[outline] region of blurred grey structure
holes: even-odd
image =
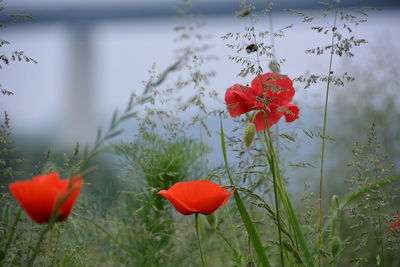
[[[62,108],[62,121],[58,139],[72,141],[78,139],[82,141],[92,140],[94,130],[98,124],[99,108],[96,104],[100,78],[99,73],[95,74],[97,64],[109,64],[98,51],[103,44],[94,36],[101,36],[98,29],[99,25],[107,29],[106,24],[138,22],[146,20],[145,24],[150,25],[155,22],[161,25],[168,21],[166,25],[173,25],[171,18],[177,15],[173,8],[182,6],[182,1],[143,0],[139,1],[119,0],[112,1],[100,0],[90,0],[82,1],[76,0],[62,1],[40,0],[35,1],[19,0],[7,0],[1,3],[6,9],[6,13],[22,13],[34,16],[35,20],[9,27],[7,34],[29,32],[33,32],[44,25],[56,25],[57,29],[64,28],[66,33],[64,37],[68,44],[70,51],[66,52],[68,61],[66,71],[66,78],[60,80],[64,91],[59,93],[63,94]],[[193,12],[202,14],[218,21],[233,17],[234,12],[239,9],[239,1],[200,1],[196,0],[192,4]],[[309,0],[305,1],[286,0],[274,2],[274,12],[280,12],[286,8],[311,10],[319,8],[318,1]],[[342,2],[345,7],[360,6],[374,6],[378,5],[387,9],[398,8],[400,4],[397,0],[378,1],[368,0],[351,0]],[[158,39],[149,39],[148,44],[143,44],[142,48],[147,47],[155,55],[159,55],[154,46],[154,42],[158,42],[158,46],[164,46],[165,36],[160,32],[154,32],[153,35],[159,35]],[[124,100],[128,96],[120,91],[116,83],[114,88],[110,88],[108,94]],[[164,52],[169,58],[157,58],[162,66],[165,61],[171,63],[172,48],[170,54]],[[29,56],[30,43],[17,44],[21,50],[27,50]],[[135,43],[143,42],[143,36],[134,36]],[[265,1],[255,1],[257,6],[265,6]],[[132,73],[147,73],[140,70],[131,70]],[[126,45],[128,51],[137,49]],[[171,29],[170,41],[174,38]],[[58,112],[54,110],[48,110],[49,113]],[[150,30],[144,29],[143,35]],[[150,62],[143,69],[148,69]],[[10,73],[9,80],[14,79]],[[0,20],[5,21],[4,15]],[[42,60],[38,57],[39,65]],[[205,22],[209,19],[203,17]],[[114,76],[119,71],[115,70]],[[126,35],[132,34],[127,31]],[[223,84],[222,89],[227,87]],[[167,50],[168,46],[162,48]],[[109,40],[118,41],[110,38]]]

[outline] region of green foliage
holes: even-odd
[[[380,262],[384,264],[385,260],[386,249],[393,241],[387,227],[390,216],[391,209],[386,208],[393,202],[395,194],[398,190],[393,188],[388,190],[380,187],[376,187],[361,196],[359,200],[347,208],[348,213],[352,219],[350,225],[350,229],[358,229],[358,235],[354,234],[352,239],[348,241],[348,245],[352,248],[352,253],[357,252],[357,256],[352,256],[350,262],[356,265],[371,263],[379,264],[376,260],[378,257]],[[356,174],[347,181],[357,189],[367,188],[384,178],[391,170],[393,165],[388,162],[389,159],[387,155],[382,155],[381,146],[378,142],[375,125],[374,122],[368,135],[368,139],[365,145],[356,144],[353,150],[354,160],[348,165],[354,168]],[[371,254],[371,249],[376,252]]]
[[[177,182],[190,179],[196,179],[204,177],[204,166],[201,166],[202,161],[202,157],[207,151],[202,143],[190,138],[179,137],[171,141],[165,140],[156,135],[146,136],[146,137],[138,138],[131,143],[115,146],[114,152],[123,159],[120,164],[122,168],[127,168],[127,176],[139,187],[144,188],[151,193],[152,204],[159,210],[163,210],[164,198],[157,195],[158,190],[167,189]]]
[[[23,161],[19,158],[16,153],[15,140],[13,140],[11,136],[12,132],[10,124],[10,119],[7,113],[5,111],[4,116],[4,122],[0,124],[0,176],[7,179],[15,179],[22,172],[16,170],[17,166]],[[6,181],[2,180],[2,184]]]

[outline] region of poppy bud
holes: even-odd
[[[250,146],[254,138],[255,132],[256,132],[256,128],[255,124],[251,122],[246,127],[244,133],[244,142],[246,146],[246,147]]]
[[[330,251],[333,256],[335,257],[339,251],[341,247],[341,240],[339,236],[335,236],[330,240],[329,245]]]
[[[208,224],[212,227],[215,228],[217,227],[217,218],[216,213],[212,213],[212,214],[206,216]]]

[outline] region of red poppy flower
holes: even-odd
[[[286,122],[291,122],[299,118],[299,108],[291,103],[295,93],[292,80],[285,75],[272,73],[266,73],[256,77],[252,82],[250,87],[237,84],[234,85],[227,90],[225,96],[225,100],[229,112],[232,117],[235,117],[253,110],[257,111],[261,110],[265,112],[258,112],[254,121],[256,127],[256,131],[261,131],[270,127],[279,121],[282,116],[285,116]]]
[[[393,231],[399,229],[400,227],[400,214],[396,214],[397,220],[389,224],[389,229]]]
[[[22,181],[18,181],[9,185],[9,188],[12,194],[18,201],[34,222],[41,223],[48,223],[53,215],[56,203],[59,204],[57,221],[63,221],[67,219],[80,192],[83,180],[80,176],[75,176],[71,178],[62,180],[57,172],[33,177],[32,180]],[[62,203],[57,203],[57,201],[62,201]]]
[[[194,213],[201,213],[207,215],[212,213],[220,207],[225,205],[234,191],[228,192],[228,190],[213,182],[208,180],[201,180],[197,181],[179,182],[168,189],[159,191],[158,193],[168,199],[178,212],[184,215],[188,215]]]

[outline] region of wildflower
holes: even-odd
[[[393,231],[399,229],[400,227],[400,213],[398,214],[396,214],[397,220],[389,224],[389,229]]]
[[[33,221],[37,223],[48,223],[57,211],[57,221],[63,221],[67,219],[80,192],[83,181],[80,176],[75,176],[71,178],[62,180],[58,173],[49,173],[42,175],[33,177],[32,180],[19,181],[9,184],[10,191]]]
[[[258,111],[250,121],[255,123],[256,127],[256,131],[261,131],[271,127],[273,125],[279,121],[282,116],[285,116],[286,122],[291,122],[299,118],[299,108],[295,105],[291,103],[295,93],[292,80],[285,75],[272,73],[266,73],[256,77],[252,82],[250,87],[237,84],[235,84],[226,91],[225,100],[229,112],[232,117],[235,117],[253,110]]]
[[[233,191],[229,192],[217,184],[208,180],[200,180],[198,181],[178,182],[168,189],[159,191],[158,193],[168,199],[178,212],[184,215],[188,215],[194,213],[201,213],[207,215],[212,213],[220,207],[226,204]]]

